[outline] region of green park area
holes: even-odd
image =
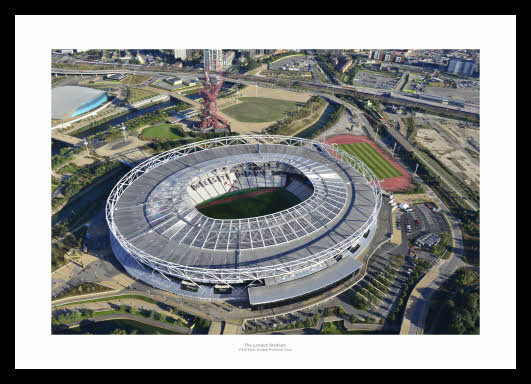
[[[360,160],[373,171],[378,179],[383,179],[401,176],[403,175],[368,143],[364,142],[356,143],[341,145],[339,147]]]
[[[179,333],[169,330],[165,328],[157,327],[137,321],[126,319],[114,319],[97,322],[90,321],[78,326],[61,330],[54,333],[59,334],[68,334],[72,335],[83,334],[106,335],[144,334],[149,335],[154,335],[158,334],[165,335],[178,335]]]
[[[227,115],[241,122],[245,122],[254,123],[276,121],[285,117],[286,113],[295,111],[303,103],[297,102],[270,98],[250,97],[241,97],[238,104],[227,107],[222,110]]]
[[[145,82],[151,78],[151,76],[147,75],[126,75],[128,76],[120,81],[121,84],[130,85],[137,85],[141,84]]]
[[[148,127],[142,130],[142,135],[147,139],[161,139],[159,138],[168,139],[177,139],[182,138],[186,136],[180,125],[170,124],[164,123],[166,124],[162,124]]]
[[[155,92],[143,89],[137,88],[127,88],[127,91],[126,102],[131,103],[132,103],[153,97],[157,95]]]

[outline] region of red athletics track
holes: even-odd
[[[329,138],[324,142],[328,145],[335,144],[340,145],[364,142],[368,143],[381,155],[399,171],[404,176],[401,176],[383,179],[384,180],[379,182],[383,190],[395,192],[403,190],[411,184],[411,176],[402,166],[371,140],[366,136],[344,135],[337,135]]]

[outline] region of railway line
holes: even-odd
[[[300,87],[311,93],[317,91],[354,96],[357,95],[372,98],[386,103],[390,103],[410,107],[427,107],[437,112],[461,118],[466,118],[475,121],[479,120],[479,108],[474,105],[465,103],[463,107],[452,105],[446,105],[432,101],[417,99],[408,95],[404,95],[400,92],[365,88],[361,89],[354,86],[325,84],[309,81],[269,78],[253,75],[227,73],[225,77],[226,81],[234,82],[249,85],[259,85],[268,87],[272,86],[289,88],[293,86]],[[152,69],[138,65],[122,65],[121,68],[101,70],[84,70],[52,68],[52,74],[81,75],[93,75],[127,71],[136,74],[156,74],[160,75],[173,74],[187,74],[197,76],[201,76],[203,71],[194,69],[180,70],[156,68]],[[99,64],[91,63],[95,65]]]

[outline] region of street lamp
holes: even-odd
[[[87,156],[91,156],[90,155],[88,148],[88,144],[89,144],[87,140],[86,139],[85,137],[83,140],[83,142],[86,148],[87,152]]]
[[[124,137],[124,142],[126,142],[126,128],[123,122],[122,125],[120,129],[121,130],[123,131]]]

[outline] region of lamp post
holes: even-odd
[[[83,142],[86,148],[87,152],[87,156],[91,156],[90,155],[88,148],[88,144],[89,144],[86,139],[85,137],[83,140]]]
[[[123,122],[122,125],[120,129],[121,129],[124,135],[124,142],[126,142],[126,128]]]

